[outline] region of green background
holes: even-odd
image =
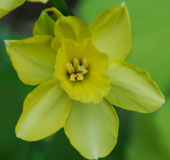
[[[166,96],[166,103],[161,110],[151,114],[141,114],[123,110],[116,108],[118,112],[120,120],[120,126],[118,142],[117,146],[109,156],[103,159],[107,160],[170,160],[170,129],[169,125],[170,119],[170,38],[170,0],[126,0],[127,7],[128,7],[131,19],[133,39],[133,46],[127,60],[137,65],[141,68],[149,72],[152,78],[156,81],[160,88]],[[46,5],[33,4],[27,3],[5,17],[0,22],[0,160],[39,160],[43,159],[48,160],[83,160],[84,158],[80,156],[78,152],[72,147],[64,134],[63,130],[60,131],[48,140],[33,143],[25,142],[16,138],[14,131],[15,125],[22,110],[23,101],[26,96],[33,88],[22,84],[18,78],[16,73],[12,67],[4,47],[3,39],[20,39],[26,37],[31,36],[31,30],[34,22],[38,16],[42,9],[52,5],[55,6],[66,14],[73,14],[81,18],[89,24],[104,10],[122,2],[118,0],[79,0],[74,3],[74,7],[69,5],[68,8],[63,0],[52,0],[54,1]]]

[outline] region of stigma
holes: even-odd
[[[83,58],[82,61],[80,61],[76,58],[74,58],[73,63],[66,63],[66,65],[67,71],[70,77],[69,76],[70,81],[83,81],[84,79],[85,74],[88,73],[88,62],[86,58]]]

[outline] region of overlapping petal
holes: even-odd
[[[53,50],[54,49],[58,50],[58,49],[61,45],[61,40],[64,39],[70,39],[74,40],[78,43],[83,43],[85,39],[87,39],[91,37],[91,34],[89,29],[87,25],[80,19],[76,17],[72,16],[65,17],[63,16],[56,22],[55,29],[55,37],[52,43]]]
[[[55,23],[59,18],[63,16],[61,12],[55,8],[49,8],[44,10],[43,10],[40,16],[36,22],[35,23],[33,30],[33,35],[50,35],[54,36],[54,29]]]
[[[1,18],[7,14],[11,11],[23,4],[25,1],[26,0],[0,0],[0,18]]]
[[[53,77],[54,68],[56,53],[55,51],[51,49],[51,45],[52,37],[50,36],[36,36],[34,37],[22,40],[12,40],[6,41],[6,48],[12,62],[13,66],[16,70],[20,79],[26,84],[33,85],[39,84],[46,80],[47,80]]]
[[[118,116],[117,116],[116,112],[113,107],[109,103],[104,100],[103,100],[98,104],[91,104],[93,103],[86,104],[75,101],[73,102],[71,110],[66,122],[64,129],[65,129],[65,132],[71,143],[83,156],[89,159],[97,159],[100,157],[104,157],[110,153],[116,144],[117,140],[119,124]]]
[[[57,54],[55,69],[56,69],[55,73],[55,77],[60,81],[63,88],[67,93],[71,99],[77,100],[86,103],[98,103],[108,92],[110,88],[110,86],[109,82],[110,82],[109,78],[106,74],[106,73],[108,66],[108,56],[105,54],[100,52],[95,48],[90,40],[88,40],[83,44],[81,45],[71,40],[63,40],[62,45]],[[84,58],[86,58],[89,64],[89,68],[88,72],[83,81],[75,82],[70,81],[67,71],[66,64],[69,62],[71,62],[76,58],[80,60]]]
[[[92,33],[92,39],[94,43],[99,50],[108,54],[111,61],[112,60],[124,60],[125,58],[128,54],[131,48],[132,42],[131,32],[131,28],[128,11],[126,5],[125,7],[123,2],[123,5],[119,5],[111,8],[105,11],[91,24],[90,29]]]
[[[23,112],[17,124],[16,129],[16,134],[18,138],[29,141],[34,141],[42,139],[53,134],[63,127],[68,114],[69,113],[72,101],[68,98],[67,94],[61,88],[59,83],[55,80],[50,80],[42,84],[30,93],[25,100],[24,105]]]
[[[111,79],[111,88],[108,94],[105,98],[112,104],[120,107],[124,109],[140,112],[147,113],[155,111],[161,107],[164,103],[165,102],[163,94],[161,92],[154,81],[153,81],[147,73],[136,67],[136,66],[129,63],[116,63],[112,62],[110,66],[109,71],[108,73]]]

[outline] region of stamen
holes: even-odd
[[[87,73],[89,71],[86,69],[85,68],[82,72],[83,75]]]
[[[66,65],[68,73],[71,74],[75,72],[75,70],[72,64],[71,63],[67,63]]]
[[[84,78],[83,74],[82,73],[78,73],[76,74],[77,76],[77,80],[83,80]]]
[[[76,73],[75,75],[74,73],[70,75],[70,81],[76,81],[76,76],[77,78]]]
[[[76,81],[76,80],[80,81],[84,80],[84,76],[88,71],[88,62],[86,58],[84,58],[83,57],[82,62],[81,64],[77,58],[74,58],[73,63],[74,64],[70,63],[67,63],[66,65],[67,71],[70,77],[70,79],[69,77],[70,81]]]
[[[83,58],[82,61],[82,65],[85,66],[83,67],[87,69],[88,65],[88,62],[86,58]]]
[[[74,66],[75,71],[80,64],[78,59],[76,57],[73,62]]]

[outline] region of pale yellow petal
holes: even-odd
[[[78,44],[72,40],[63,40],[63,44],[61,48],[59,50],[57,54],[55,69],[56,69],[55,74],[55,76],[61,83],[62,88],[66,91],[71,99],[77,100],[86,103],[98,103],[103,97],[103,96],[107,94],[110,88],[110,82],[109,78],[106,74],[108,66],[108,56],[105,54],[100,52],[93,46],[92,42],[88,40],[83,44],[82,45]],[[69,74],[68,76],[67,68],[66,64],[69,63],[73,62],[74,58],[81,60],[84,58],[86,58],[89,64],[88,70],[88,74],[84,75],[84,80],[82,81],[75,81],[77,82],[70,81]]]
[[[46,3],[50,0],[26,0],[32,2],[37,2]]]
[[[49,136],[53,134],[63,127],[65,123],[65,121],[70,110],[71,104],[72,103],[65,92],[61,88],[59,83],[55,80],[50,80],[46,82],[45,82],[35,89],[29,94],[25,100],[22,114],[17,124],[16,129],[16,133],[17,137],[27,141],[36,141],[44,138]]]
[[[122,5],[115,6],[105,11],[91,24],[90,29],[92,33],[92,39],[94,43],[99,50],[108,54],[111,61],[112,60],[124,60],[125,58],[128,54],[131,48],[132,42],[131,32],[131,28],[128,11],[127,7]]]
[[[7,14],[11,11],[23,4],[25,1],[26,0],[0,0],[0,18],[1,18]]]
[[[150,77],[147,73],[136,67],[136,66],[129,63],[116,63],[112,62],[110,66],[109,71],[108,73],[111,79],[111,87],[110,91],[106,97],[105,98],[111,103],[124,109],[140,112],[147,113],[155,111],[161,107],[164,104],[165,100],[163,95],[159,89],[156,84]]]
[[[65,132],[71,143],[80,153],[83,156],[88,159],[96,159],[107,156],[113,149],[116,144],[117,140],[118,133],[119,123],[118,117],[115,110],[114,109],[111,104],[110,104],[104,100],[103,100],[98,104],[86,104],[74,101],[69,115],[66,121],[65,128],[64,126]]]
[[[50,36],[37,36],[35,37],[34,37],[22,40],[13,40],[5,41],[6,43],[6,47],[8,54],[9,55],[13,65],[18,74],[19,78],[23,81],[23,83],[31,85],[35,85],[40,83],[53,77],[54,67],[55,62],[56,52],[51,49],[51,45],[52,37]]]
[[[55,29],[55,37],[53,41],[52,46],[54,49],[58,50],[58,49],[61,45],[61,40],[64,39],[71,39],[77,42],[77,43],[81,43],[84,42],[85,39],[90,38],[91,34],[90,35],[90,31],[87,25],[80,19],[76,17],[72,16],[65,17],[63,16],[56,22]]]

